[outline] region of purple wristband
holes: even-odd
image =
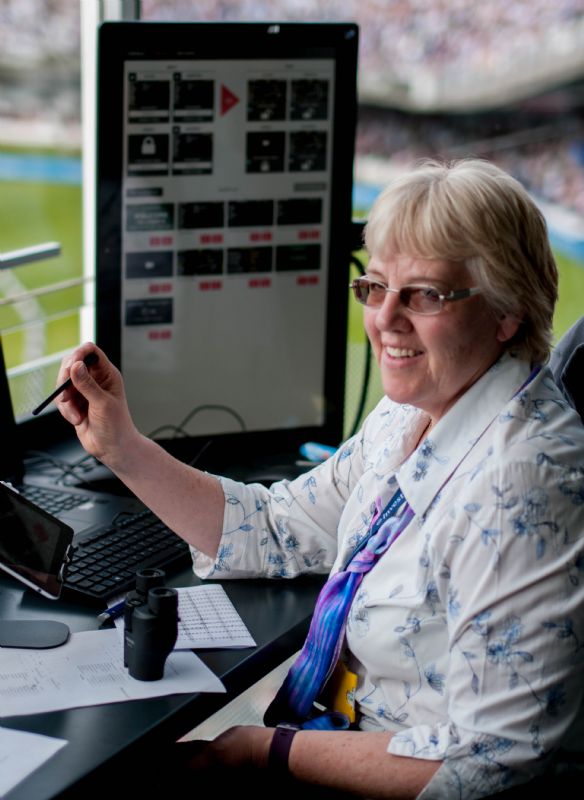
[[[268,758],[268,767],[279,772],[288,771],[288,765],[289,753],[292,743],[294,737],[299,730],[299,726],[283,723],[276,727],[270,747]]]

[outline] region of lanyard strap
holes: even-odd
[[[369,534],[363,538],[349,559],[346,567],[329,578],[319,595],[308,635],[301,652],[289,671],[283,684],[267,710],[263,720],[268,726],[284,722],[302,723],[312,715],[313,705],[339,658],[348,612],[356,592],[364,576],[405,529],[413,517],[413,510],[404,501],[403,495],[399,489],[382,511],[378,508],[371,521]],[[394,512],[403,505],[399,516]]]
[[[367,534],[359,541],[343,564],[341,571],[346,570],[353,559],[367,544],[370,540],[390,518],[397,516],[397,511],[405,501],[405,497],[401,489],[398,489],[388,502],[382,511],[379,510],[380,503],[380,499],[376,500],[377,509],[373,517]]]

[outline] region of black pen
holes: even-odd
[[[32,411],[32,415],[37,415],[53,401],[60,394],[65,390],[69,388],[72,384],[71,378],[68,378],[63,384],[58,387],[42,402]],[[95,352],[91,352],[82,360],[88,368],[89,367],[97,362],[98,358],[97,354]]]

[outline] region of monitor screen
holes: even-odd
[[[243,434],[276,448],[314,437],[331,443],[340,441],[342,430],[353,149],[354,145],[357,30],[353,24],[305,24],[105,23],[99,35],[97,341],[121,368],[132,415],[142,432],[161,440]]]

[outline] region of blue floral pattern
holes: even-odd
[[[193,551],[195,569],[201,577],[288,577],[337,570],[367,529],[377,496],[385,503],[399,485],[416,515],[394,546],[364,578],[347,619],[346,638],[348,664],[359,676],[355,695],[362,730],[392,730],[390,753],[443,762],[420,796],[420,800],[471,800],[498,792],[537,773],[565,735],[581,703],[584,684],[584,426],[567,407],[546,369],[518,393],[529,373],[529,366],[507,354],[457,402],[420,445],[416,445],[429,420],[422,411],[383,399],[359,432],[325,463],[295,481],[277,483],[269,490],[222,480],[226,498],[223,539],[215,562]]]

